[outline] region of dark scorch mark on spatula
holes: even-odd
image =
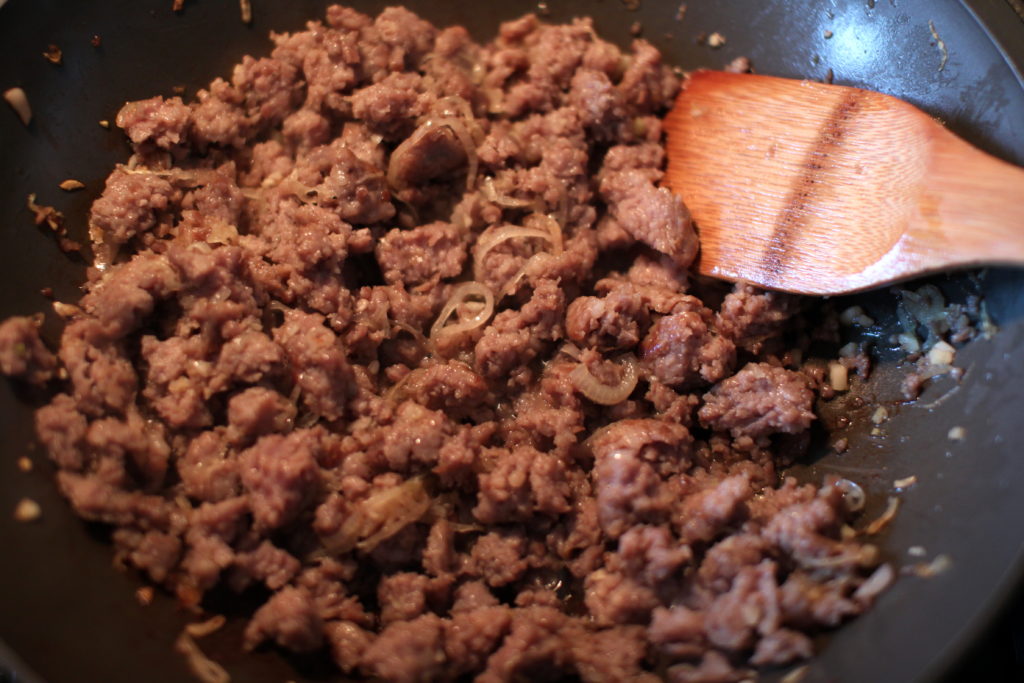
[[[837,104],[824,123],[803,164],[803,171],[796,179],[775,225],[771,236],[761,258],[760,265],[765,284],[769,286],[780,281],[779,277],[784,271],[801,237],[801,229],[808,220],[808,207],[813,205],[821,187],[821,176],[830,163],[830,157],[843,143],[850,121],[860,108],[862,103],[861,92],[851,90]]]

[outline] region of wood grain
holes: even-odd
[[[669,162],[665,183],[680,195],[693,214],[702,241],[698,270],[709,276],[753,282],[767,287],[805,293],[830,294],[854,291],[940,269],[984,263],[1024,263],[1024,171],[972,148],[911,105],[889,96],[853,88],[762,76],[699,71],[691,75],[666,123]]]

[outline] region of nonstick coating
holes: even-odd
[[[816,476],[836,465],[857,473],[879,508],[895,479],[915,474],[919,484],[901,495],[902,511],[880,542],[888,558],[909,565],[908,546],[951,557],[952,568],[933,579],[903,578],[881,598],[875,609],[821,642],[822,652],[810,665],[806,681],[935,681],[954,664],[1006,603],[1024,569],[1024,388],[1024,273],[1008,269],[989,271],[981,285],[1000,332],[994,339],[971,342],[957,360],[968,371],[959,388],[947,380],[930,389],[916,405],[897,406],[899,370],[894,360],[884,360],[862,396],[888,405],[895,414],[881,437],[868,435],[870,409],[839,403],[852,419],[849,451],[794,470],[801,476]],[[0,11],[0,90],[19,84],[27,91],[36,116],[28,130],[8,111],[0,109],[0,317],[48,308],[39,288],[51,286],[60,300],[75,300],[85,265],[61,254],[45,228],[33,228],[24,202],[29,191],[66,212],[73,232],[82,237],[85,214],[112,165],[128,156],[122,135],[96,125],[100,119],[112,120],[122,102],[187,87],[189,95],[247,54],[269,51],[268,30],[293,30],[322,15],[326,2],[254,0],[254,23],[244,27],[234,0],[187,0],[183,14],[173,15],[170,0],[11,0]],[[625,45],[635,21],[671,62],[686,68],[722,66],[738,55],[749,56],[760,73],[819,79],[832,72],[837,82],[882,90],[915,103],[979,146],[1009,161],[1024,165],[1024,85],[1013,63],[1024,64],[1024,24],[1002,0],[861,0],[689,0],[683,21],[676,20],[679,1],[548,1],[552,22],[591,14],[602,34]],[[76,520],[52,485],[52,470],[32,441],[31,408],[42,399],[4,382],[0,393],[0,681],[167,683],[192,680],[171,644],[184,623],[193,619],[162,594],[147,608],[135,601],[139,578],[113,569],[103,531]],[[286,659],[270,650],[246,656],[238,648],[240,619],[202,643],[240,682],[331,680],[318,661]],[[407,5],[439,25],[462,23],[480,40],[490,39],[500,21],[536,8],[536,1],[407,1]],[[852,298],[882,320],[892,320],[896,297],[887,290]],[[10,512],[23,495],[41,502],[44,518],[33,524],[13,523]],[[969,276],[932,279],[955,296],[974,286]],[[39,55],[52,42],[64,49],[64,66],[51,66]],[[698,42],[697,35],[719,31],[728,42],[716,51]],[[69,176],[84,181],[87,190],[64,194],[55,185]],[[29,475],[18,471],[14,461],[27,453],[36,465]],[[946,433],[956,424],[967,429],[966,441],[950,442]],[[351,1],[351,5],[375,13],[384,3]],[[949,54],[945,65],[932,26]],[[100,48],[89,45],[93,34],[101,37]]]

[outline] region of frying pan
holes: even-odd
[[[899,405],[900,358],[887,350],[897,297],[886,289],[839,302],[860,304],[889,328],[878,337],[879,368],[860,393],[868,405],[839,401],[829,408],[850,418],[848,453],[835,456],[822,443],[793,474],[812,479],[838,467],[857,474],[878,510],[896,479],[915,474],[919,483],[901,494],[901,513],[879,541],[886,556],[901,564],[912,564],[911,545],[952,558],[950,569],[930,579],[904,577],[865,615],[823,639],[806,681],[935,681],[947,673],[1008,602],[1024,570],[1024,462],[1018,445],[1024,437],[1024,273],[994,269],[983,276],[961,274],[932,280],[953,299],[980,289],[1001,332],[992,339],[971,341],[957,356],[967,373],[960,384],[941,379],[914,405]],[[39,288],[51,287],[59,300],[75,300],[85,263],[61,254],[45,228],[33,228],[24,201],[29,191],[65,212],[73,234],[81,239],[86,213],[111,166],[128,155],[122,136],[97,125],[100,119],[112,120],[121,103],[186,87],[188,94],[229,69],[244,54],[268,51],[267,31],[300,29],[305,20],[322,17],[326,2],[253,0],[254,22],[245,27],[232,0],[188,0],[181,16],[171,13],[171,0],[104,0],[100,2],[12,0],[0,10],[0,87],[23,86],[37,116],[26,130],[9,111],[0,111],[0,315],[23,314],[48,308]],[[729,0],[688,0],[684,18],[677,21],[678,2],[548,1],[550,21],[590,14],[602,35],[625,45],[633,23],[677,65],[721,67],[737,55],[749,56],[760,73],[824,79],[830,71],[836,82],[868,87],[904,98],[933,114],[974,144],[1011,162],[1024,165],[1024,23],[1004,0]],[[184,623],[194,619],[161,594],[145,608],[132,595],[141,584],[135,575],[114,570],[103,530],[77,520],[56,492],[45,456],[32,443],[31,411],[43,398],[10,383],[1,383],[0,405],[0,681],[65,683],[75,681],[189,681],[189,674],[171,644]],[[239,681],[338,680],[319,658],[287,658],[273,651],[240,653],[240,618],[202,644]],[[464,23],[481,42],[493,36],[498,22],[538,8],[536,2],[505,0],[501,3],[409,0],[405,4],[437,24]],[[12,522],[11,511],[23,495],[40,502],[44,517],[32,525]],[[887,406],[894,415],[877,436],[868,417],[876,402]],[[63,49],[64,65],[52,66],[39,55],[52,42]],[[86,190],[65,195],[56,184],[69,176],[85,182]],[[726,44],[713,50],[697,38],[718,30]],[[14,461],[25,454],[35,462],[31,473],[18,472]],[[958,443],[946,438],[951,426],[964,426],[968,438]],[[350,1],[362,11],[377,12],[385,3]],[[226,601],[214,606],[236,615],[246,608]],[[52,342],[58,330],[45,327]]]

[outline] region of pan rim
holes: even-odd
[[[970,654],[975,652],[995,625],[1012,608],[1014,600],[1024,600],[1024,542],[1018,548],[1013,561],[1008,565],[996,587],[960,631],[923,671],[920,680],[924,683],[942,683],[955,673],[957,666],[963,664]],[[961,6],[993,45],[1014,77],[1018,88],[1024,91],[1024,19],[1010,4],[1011,0],[958,0]],[[1014,151],[1024,156],[1024,149]]]

